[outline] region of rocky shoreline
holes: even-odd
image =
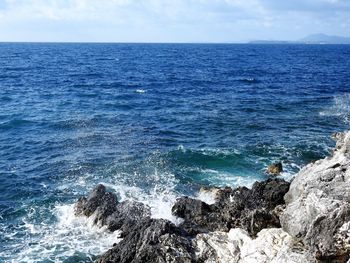
[[[214,196],[215,202],[211,204],[187,197],[180,197],[172,207],[173,215],[183,219],[178,226],[167,220],[151,218],[150,207],[141,203],[129,201],[119,202],[115,194],[107,191],[104,185],[99,185],[86,197],[80,198],[75,206],[75,215],[91,217],[96,225],[107,227],[109,231],[120,231],[122,240],[101,256],[96,262],[102,263],[113,262],[144,262],[212,263],[222,262],[347,262],[350,257],[350,132],[336,133],[334,137],[337,141],[336,148],[332,156],[308,165],[301,170],[290,183],[278,178],[271,178],[265,181],[254,183],[251,189],[240,187],[233,189],[228,187],[220,189],[216,188],[204,190]]]

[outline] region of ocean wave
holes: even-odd
[[[6,130],[7,129],[22,127],[33,125],[37,122],[34,121],[25,119],[17,118],[9,121],[7,121],[0,123],[0,129]]]
[[[0,258],[5,262],[17,263],[18,262],[26,262],[28,263],[41,262],[44,258],[50,262],[66,262],[71,260],[73,262],[93,262],[96,258],[96,256],[101,254],[113,246],[112,245],[120,240],[118,231],[111,233],[105,228],[100,228],[92,224],[93,218],[77,217],[74,214],[74,205],[60,204],[54,207],[50,212],[55,216],[56,222],[52,224],[42,222],[39,224],[30,223],[29,219],[23,219],[23,223],[17,226],[16,228],[9,232],[2,233],[4,239],[10,241],[12,245],[11,250],[19,252],[15,254],[9,253],[9,249],[0,253]],[[21,233],[25,233],[25,238],[21,239]],[[43,211],[37,211],[38,214]]]
[[[175,189],[179,185],[179,181],[173,173],[164,171],[160,171],[155,167],[153,167],[152,171],[146,173],[145,171],[113,172],[106,174],[106,170],[104,174],[92,174],[88,173],[77,178],[67,178],[64,182],[57,186],[60,191],[69,191],[76,195],[84,195],[98,184],[102,184],[116,193],[119,201],[123,201],[128,200],[141,202],[151,207],[151,214],[153,218],[161,218],[168,219],[177,225],[181,220],[178,218],[173,216],[171,212],[172,206],[181,193]],[[155,166],[155,160],[149,160],[143,165]],[[162,163],[162,159],[156,159],[161,163]]]
[[[264,178],[260,176],[249,171],[244,171],[240,172],[234,171],[222,171],[218,170],[218,171],[210,169],[202,169],[204,170],[200,170],[200,172],[204,178],[208,181],[210,186],[224,187],[228,186],[233,187],[243,186],[250,187],[252,186],[254,182],[255,182]]]
[[[67,177],[57,185],[57,191],[75,196],[86,195],[96,184],[101,183],[116,193],[120,201],[128,200],[141,202],[151,207],[151,217],[156,218],[165,218],[176,224],[183,222],[180,218],[173,216],[171,210],[177,198],[185,194],[211,204],[216,200],[208,193],[198,192],[199,186],[244,186],[251,187],[255,181],[263,179],[263,170],[259,175],[259,169],[269,160],[250,157],[243,149],[211,149],[207,148],[196,150],[180,146],[177,150],[171,151],[165,154],[156,154],[142,165],[153,167],[153,172],[145,173],[135,171],[127,173],[117,172],[86,173],[71,177]],[[119,240],[119,232],[111,233],[106,229],[92,225],[93,218],[74,217],[74,205],[70,203],[59,203],[47,211],[42,211],[37,205],[25,218],[15,231],[4,231],[5,239],[11,239],[11,245],[7,246],[7,251],[20,251],[14,256],[5,251],[0,253],[0,258],[7,262],[38,262],[44,258],[56,262],[62,262],[66,260],[86,262],[93,262],[97,256],[111,248],[113,244]],[[181,191],[178,187],[189,184],[197,185],[192,193]],[[44,218],[54,216],[54,222],[41,221],[33,218],[43,218],[43,213],[47,214]],[[187,174],[192,180],[187,181],[182,180],[181,173]],[[285,177],[292,176],[288,169],[281,175]],[[271,152],[276,145],[271,145],[265,150]],[[26,236],[25,242],[22,242],[23,237],[16,237],[19,233]],[[288,150],[285,146],[280,146],[282,153]],[[158,168],[157,164],[166,166],[165,169]],[[81,165],[71,169],[82,170]]]
[[[22,262],[40,262],[44,259],[50,262],[93,262],[101,254],[109,249],[120,240],[120,232],[117,231],[112,233],[104,227],[100,227],[93,224],[94,218],[78,217],[74,215],[74,204],[70,203],[57,203],[52,207],[42,207],[35,204],[28,208],[23,208],[27,213],[19,224],[14,225],[12,230],[8,226],[0,224],[0,232],[3,240],[7,243],[5,252],[0,250],[0,261],[13,263]],[[151,207],[151,216],[154,218],[162,218],[167,219],[177,225],[183,220],[171,214],[171,209],[176,200],[181,194],[175,190],[177,182],[174,175],[156,172],[149,174],[148,179],[153,182],[151,188],[144,188],[123,182],[118,180],[118,175],[110,180],[104,179],[99,180],[98,175],[91,175],[82,176],[73,181],[73,178],[66,179],[61,184],[56,187],[58,191],[72,194],[76,196],[86,195],[96,184],[101,183],[111,190],[116,192],[119,201],[131,200],[141,202]],[[19,251],[14,255],[8,251]]]
[[[161,185],[155,185],[155,187],[151,189],[146,191],[138,187],[119,184],[118,185],[106,183],[101,183],[106,186],[113,189],[120,197],[120,201],[129,200],[141,202],[147,205],[151,208],[151,218],[160,218],[167,219],[177,225],[181,223],[182,219],[172,215],[171,209],[177,198],[181,196],[179,193],[174,190],[174,187],[172,187]]]
[[[349,94],[344,94],[338,95],[333,98],[332,105],[319,113],[321,116],[332,117],[336,117],[343,121],[346,124],[350,124],[350,94],[348,93]]]

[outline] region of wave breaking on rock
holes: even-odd
[[[139,202],[129,201],[118,202],[116,195],[108,191],[104,185],[98,185],[88,197],[80,198],[75,206],[75,215],[91,217],[96,225],[106,227],[112,232],[119,230],[121,240],[99,258],[98,263],[117,262],[153,262],[165,263],[176,262],[181,263],[248,262],[347,262],[350,257],[350,180],[350,132],[336,133],[334,137],[337,141],[336,148],[332,156],[308,165],[301,170],[290,183],[282,179],[276,178],[254,183],[251,189],[245,187],[231,188],[218,188],[206,189],[207,194],[212,194],[214,202],[208,203],[188,197],[179,197],[172,208],[172,214],[182,219],[180,224],[176,225],[167,220],[151,218],[151,207]]]

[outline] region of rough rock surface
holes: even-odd
[[[215,231],[223,231],[227,232],[232,228],[242,228],[248,231],[250,235],[255,236],[258,232],[264,228],[273,227],[280,227],[280,223],[276,211],[274,210],[276,206],[285,204],[283,198],[289,187],[289,183],[281,179],[269,179],[262,182],[255,182],[251,190],[245,187],[240,187],[235,189],[229,188],[224,188],[216,191],[216,203],[209,205],[199,200],[183,197],[177,200],[172,209],[173,214],[184,219],[184,221],[180,226],[192,234]]]
[[[177,227],[167,220],[150,218],[150,208],[141,203],[127,201],[119,202],[113,193],[107,191],[103,185],[98,185],[87,198],[80,198],[75,207],[76,215],[82,215],[94,218],[94,223],[101,226],[106,225],[110,231],[120,230],[122,240],[100,258],[98,262],[102,263],[113,262],[177,262],[181,263],[200,262],[212,262],[209,260],[219,254],[223,260],[214,262],[226,262],[229,257],[239,259],[241,247],[226,238],[227,243],[223,244],[222,233],[213,231],[220,230],[228,232],[231,228],[239,226],[247,230],[253,236],[263,228],[279,226],[279,221],[274,209],[279,205],[284,203],[283,198],[290,184],[280,179],[270,179],[266,181],[254,183],[252,189],[241,187],[236,189],[226,188],[217,190],[215,203],[210,205],[198,200],[185,197],[178,199],[173,208],[173,213],[178,216],[184,218],[184,223]],[[210,249],[204,246],[205,242],[212,245]],[[204,249],[202,255],[194,251]]]
[[[79,199],[75,206],[75,215],[83,215],[89,217],[93,217],[94,223],[100,226],[107,226],[109,230],[114,231],[121,228],[124,224],[126,225],[134,223],[144,218],[150,217],[150,208],[142,203],[129,201],[125,201],[119,203],[115,194],[106,191],[106,187],[102,184],[98,184],[93,190],[87,198],[83,197]]]
[[[308,247],[308,256],[310,260],[315,258],[318,260],[328,262],[346,262],[350,257],[350,148],[350,132],[346,133],[338,133],[333,136],[337,141],[336,148],[332,156],[308,165],[301,170],[296,176],[291,184],[289,192],[285,195],[286,207],[285,211],[281,215],[282,228],[292,236],[300,239]]]
[[[84,197],[79,199],[75,206],[75,215],[84,215],[88,217],[95,215],[94,220],[95,224],[100,223],[100,225],[105,225],[108,217],[117,210],[117,204],[118,204],[116,196],[110,192],[106,192],[105,186],[100,184],[101,185],[96,186],[94,190],[90,194],[87,199]]]
[[[99,184],[86,199],[85,197],[79,199],[75,206],[75,214],[94,218],[93,222],[98,225],[103,226],[107,226],[110,231],[121,230],[121,236],[122,240],[100,258],[98,262],[102,263],[113,262],[123,263],[130,262],[142,262],[156,263],[169,262],[190,263],[192,259],[193,249],[186,232],[169,221],[162,219],[150,219],[150,208],[142,203],[136,202],[126,201],[118,203],[116,195],[110,192],[107,192],[105,186]]]
[[[123,240],[108,251],[97,261],[100,263],[119,262],[117,263],[137,262],[141,263],[146,262],[162,263],[169,262],[190,263],[192,259],[192,247],[189,240],[183,236],[183,234],[180,229],[167,220],[145,218],[133,224],[124,225],[122,229],[123,235]]]
[[[211,263],[226,262],[255,263],[271,263],[289,262],[293,263],[308,262],[303,250],[297,248],[293,238],[281,229],[277,228],[264,229],[258,233],[257,238],[253,239],[249,236],[247,232],[238,228],[236,229],[231,229],[229,233],[223,232],[214,232],[206,234],[199,234],[194,241],[197,248],[196,254],[198,262]],[[293,249],[290,247],[296,247]]]

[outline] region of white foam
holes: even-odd
[[[219,171],[218,171],[211,169],[202,169],[201,172],[206,173],[219,174]]]
[[[114,185],[109,183],[105,183],[101,182],[101,183],[110,188],[114,189],[119,196],[121,201],[127,200],[131,200],[141,202],[147,205],[151,208],[151,218],[161,218],[166,219],[172,222],[176,225],[180,224],[183,220],[182,219],[172,215],[171,209],[174,204],[176,200],[181,196],[171,188],[167,187],[163,187],[157,184],[153,189],[146,191],[134,186],[132,187],[122,184]]]
[[[226,171],[219,171],[212,169],[203,169],[199,171],[204,174],[205,174],[204,178],[209,181],[211,185],[215,185],[217,187],[223,187],[227,186],[234,187],[242,186],[251,187],[253,184],[257,179],[257,177],[252,175],[239,175],[235,173],[231,173]]]
[[[182,153],[186,152],[186,150],[184,146],[183,145],[179,145],[177,149],[182,152],[184,152]]]
[[[34,234],[39,233],[39,231],[37,227],[33,224],[28,222],[24,219],[23,221],[24,223],[24,227],[30,232],[28,233]]]
[[[8,233],[7,237],[15,241],[11,251],[17,250],[19,253],[15,255],[6,255],[5,252],[0,254],[0,258],[11,259],[9,262],[37,262],[43,259],[47,259],[53,262],[62,262],[68,258],[78,254],[86,258],[85,260],[93,262],[94,258],[110,249],[114,243],[120,242],[120,232],[116,231],[112,233],[107,230],[106,227],[100,227],[93,224],[93,216],[88,218],[84,217],[78,217],[74,215],[74,204],[58,204],[49,212],[54,215],[56,219],[54,223],[44,222],[37,224],[25,219],[18,232],[25,232],[28,236],[23,244],[22,237],[17,240],[17,232]],[[108,182],[99,181],[106,186],[115,191],[120,201],[128,200],[139,201],[151,207],[151,218],[160,218],[167,219],[177,225],[184,221],[181,219],[172,215],[171,209],[176,200],[180,195],[174,190],[174,186],[177,182],[174,175],[170,174],[160,174],[155,170],[154,174],[148,175],[148,180],[154,182],[154,187],[148,190],[142,189],[136,186],[132,186],[119,182],[115,184]],[[34,218],[41,214],[40,208],[32,209],[28,212],[28,218]],[[81,186],[85,185],[89,182],[80,179],[73,183]],[[58,189],[68,189],[73,187],[67,183],[63,186],[61,185]],[[96,182],[93,182],[92,188]]]
[[[158,192],[157,189],[154,189],[151,195],[147,198],[141,202],[143,202],[151,207],[151,213],[153,218],[161,218],[166,219],[172,222],[176,225],[178,225],[183,222],[183,219],[173,216],[171,211],[174,204],[176,200],[179,196],[175,193],[170,191],[166,192]]]
[[[53,224],[47,224],[43,223],[36,225],[24,221],[23,227],[26,228],[28,237],[17,243],[15,249],[19,251],[16,255],[0,255],[1,257],[11,259],[7,262],[23,262],[34,263],[46,259],[53,262],[62,262],[66,259],[76,254],[82,253],[93,262],[93,256],[101,254],[111,248],[113,244],[120,241],[120,232],[116,231],[112,233],[105,228],[100,228],[93,225],[91,220],[84,217],[76,217],[74,214],[74,205],[57,205],[52,212],[56,216],[57,222]]]
[[[0,255],[0,257],[12,259],[8,262],[38,262],[44,258],[53,262],[62,262],[73,255],[82,254],[93,261],[94,257],[106,252],[115,243],[120,241],[120,232],[116,231],[113,234],[103,227],[101,228],[92,223],[93,218],[77,217],[74,214],[74,208],[73,204],[57,204],[51,212],[56,218],[55,223],[49,222],[42,222],[38,224],[33,223],[32,220],[25,220],[23,225],[19,232],[26,232],[26,238],[22,237],[18,238],[15,232],[9,233],[7,237],[19,242],[12,242],[17,245],[6,251],[20,251],[15,255]],[[171,212],[172,207],[181,194],[175,190],[178,181],[172,173],[158,173],[156,169],[154,173],[147,175],[147,182],[151,182],[151,187],[146,189],[128,184],[123,182],[121,178],[127,178],[128,177],[118,175],[100,180],[96,177],[90,174],[65,183],[58,187],[60,190],[75,189],[74,192],[81,190],[85,193],[90,190],[99,182],[114,190],[121,201],[128,200],[138,201],[150,206],[152,218],[162,218],[167,219],[177,225],[182,222],[182,219],[173,216]],[[245,177],[210,169],[202,170],[202,172],[209,175],[208,178],[214,179],[213,184],[217,186],[219,181],[224,185],[236,186],[241,185],[249,186],[257,179],[252,177]],[[209,204],[215,203],[214,196],[209,193],[201,193],[196,197]],[[28,214],[28,218],[35,218],[39,213],[41,208],[31,210]]]
[[[139,93],[144,93],[147,92],[143,89],[137,89],[136,92]]]
[[[214,155],[231,155],[233,151],[225,149],[207,148],[202,148],[204,149],[200,149],[199,151],[201,154],[210,156]],[[239,151],[235,149],[233,152],[235,153],[239,153]]]
[[[344,123],[349,124],[350,124],[350,94],[344,94],[336,96],[333,99],[333,105],[330,107],[318,113],[322,116],[332,117],[332,116],[340,118]]]
[[[58,187],[60,190],[71,189],[81,189],[86,195],[86,192],[91,191],[95,185],[100,183],[113,190],[117,195],[119,201],[123,201],[128,200],[141,202],[151,207],[151,214],[152,218],[160,218],[167,219],[176,224],[180,223],[182,219],[172,216],[171,209],[177,198],[181,196],[175,189],[178,181],[172,173],[159,173],[156,168],[154,172],[147,175],[147,182],[150,183],[150,187],[145,187],[145,189],[135,185],[130,185],[130,182],[126,183],[123,181],[131,176],[128,174],[117,174],[111,177],[105,178],[99,180],[91,175],[77,178],[78,180],[66,182]],[[142,175],[136,173],[132,175],[136,178]]]

